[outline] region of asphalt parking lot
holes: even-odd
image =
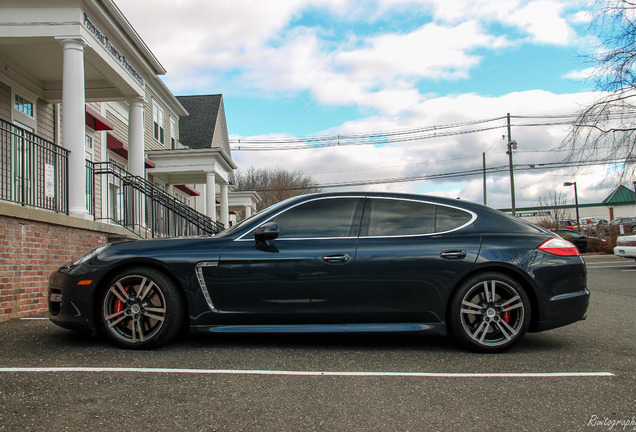
[[[185,336],[179,342],[155,351],[139,352],[116,349],[100,338],[64,330],[43,319],[25,319],[0,323],[0,431],[186,430],[191,431],[482,431],[486,430],[571,431],[636,430],[636,263],[612,256],[588,256],[587,260],[592,297],[588,320],[544,333],[530,334],[512,350],[503,354],[487,355],[464,352],[446,338],[417,335],[314,335],[268,336],[234,335]]]

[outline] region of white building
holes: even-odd
[[[3,0],[0,4],[0,167],[0,200],[51,210],[78,218],[114,222],[133,228],[137,234],[144,236],[151,230],[164,235],[199,233],[198,229],[189,227],[190,220],[201,220],[200,215],[177,210],[181,204],[196,208],[194,196],[200,196],[199,211],[223,226],[228,226],[232,207],[230,185],[235,165],[231,158],[222,101],[219,97],[218,123],[213,125],[207,147],[197,146],[190,148],[180,138],[188,112],[158,77],[167,72],[111,0]],[[249,211],[254,207],[257,196],[253,193]]]

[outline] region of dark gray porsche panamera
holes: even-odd
[[[113,343],[126,348],[151,348],[170,342],[184,325],[197,332],[393,332],[418,331],[442,334],[448,333],[468,349],[490,352],[506,350],[519,341],[527,331],[542,331],[584,320],[589,302],[585,264],[575,246],[548,231],[476,203],[418,195],[379,193],[323,193],[292,198],[260,212],[216,236],[148,240],[102,245],[59,269],[50,277],[49,294],[50,320],[64,328],[103,332]]]

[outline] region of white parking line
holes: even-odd
[[[609,268],[622,268],[629,267],[629,265],[627,264],[616,264],[616,263],[613,265],[588,265],[587,268],[590,269]]]
[[[0,373],[66,373],[71,372],[92,373],[142,373],[165,374],[192,374],[215,375],[275,375],[298,376],[326,376],[355,377],[359,376],[366,377],[420,377],[443,378],[549,378],[572,377],[611,377],[615,375],[609,372],[563,372],[529,373],[508,372],[496,373],[449,373],[427,372],[398,372],[348,371],[296,371],[274,370],[242,370],[220,369],[184,369],[162,368],[127,368],[105,367],[9,367],[0,369]]]
[[[603,269],[608,269],[613,268],[620,269],[620,271],[625,272],[635,272],[636,268],[627,268],[626,269],[624,265],[622,266],[599,266],[595,267],[591,266],[587,266],[588,270]]]

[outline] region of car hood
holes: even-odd
[[[99,258],[103,261],[118,260],[133,257],[137,258],[144,257],[164,260],[181,259],[190,257],[194,259],[198,256],[204,256],[208,259],[217,259],[224,246],[233,239],[229,238],[200,237],[181,237],[175,238],[151,239],[117,243],[112,244]]]

